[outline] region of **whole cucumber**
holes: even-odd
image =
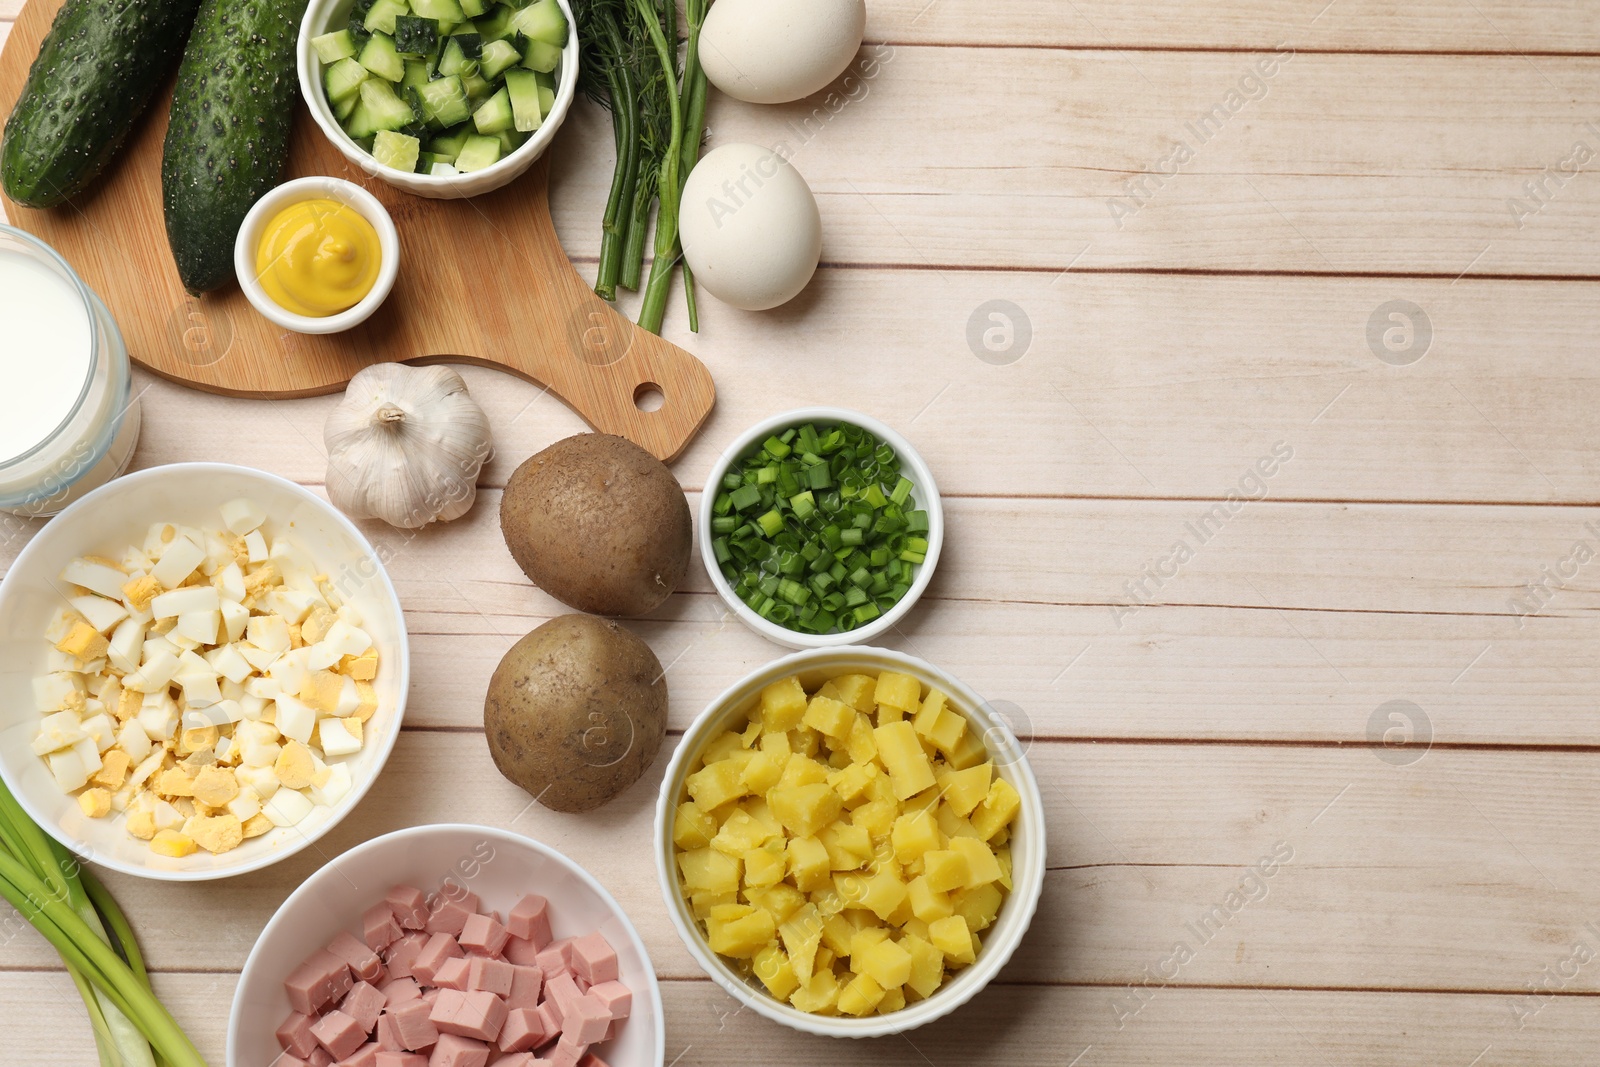
[[[84,189],[110,162],[180,55],[200,0],[67,0],[58,11],[6,125],[0,152],[0,184],[11,201],[37,209],[56,206]]]
[[[297,86],[295,51],[298,26],[308,0],[202,0],[178,75],[164,147],[162,169],[164,213],[169,243],[183,285],[193,295],[218,288],[234,276],[233,246],[243,218],[258,199],[278,182],[286,159]]]

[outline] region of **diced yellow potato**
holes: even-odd
[[[825,922],[815,905],[808,902],[800,907],[780,925],[779,935],[797,978],[804,984],[811,977]]]
[[[838,1001],[839,989],[838,981],[830,970],[819,969],[790,996],[789,1000],[792,1005],[799,1010],[811,1013],[825,1013],[835,1009]]]
[[[944,795],[944,800],[957,815],[968,816],[986,797],[991,785],[992,764],[986,762],[963,771],[948,771],[939,777],[939,783]]]
[[[746,905],[732,904],[713,909],[707,920],[708,942],[713,952],[736,959],[749,959],[770,943],[776,932],[776,924],[769,912]],[[741,909],[736,916],[732,909]]]
[[[932,888],[925,876],[912,879],[907,886],[909,903],[915,917],[925,922],[932,922],[951,915],[955,912],[949,894]]]
[[[184,858],[196,852],[196,842],[186,835],[170,829],[165,829],[157,832],[150,841],[150,849],[159,855],[174,858]]]
[[[885,992],[881,985],[870,976],[865,974],[858,974],[838,992],[837,1007],[842,1014],[860,1017],[872,1012],[883,998]]]
[[[947,804],[941,803],[935,811],[935,817],[941,831],[947,838],[965,837],[981,841],[981,836],[968,819],[959,815]]]
[[[861,901],[866,893],[867,876],[860,872],[850,871],[843,871],[832,874],[833,892],[831,898],[824,896],[821,902],[824,912],[844,912],[850,909],[862,909]],[[851,911],[849,918],[858,927],[869,914],[861,910]]]
[[[872,856],[872,846],[870,836],[863,828],[850,823],[834,822],[823,828],[817,835],[828,854],[830,869],[834,871],[853,871],[865,866]]]
[[[899,799],[895,796],[893,784],[887,773],[881,772],[868,783],[866,794],[869,800],[880,800],[892,802],[899,804]]]
[[[927,739],[940,753],[949,754],[958,749],[962,740],[967,735],[967,719],[956,711],[946,708],[932,727]]]
[[[747,794],[748,790],[742,781],[742,767],[733,760],[725,759],[707,765],[687,778],[686,787],[690,796],[700,808],[709,812],[731,801]]]
[[[770,752],[765,750],[754,753],[741,774],[741,783],[750,793],[763,794],[777,784],[781,779],[784,768],[790,758],[787,752]]]
[[[744,880],[747,886],[758,888],[773,886],[783,881],[786,873],[786,860],[781,845],[775,850],[770,844],[760,848],[750,849],[743,854]]]
[[[710,742],[701,757],[702,765],[710,765],[728,759],[736,753],[746,750],[741,733],[729,730],[721,734]]]
[[[892,826],[891,839],[897,860],[905,864],[919,858],[927,852],[941,847],[943,839],[933,816],[926,811],[916,811],[900,815]]]
[[[975,838],[957,837],[949,841],[949,849],[962,854],[967,861],[968,873],[962,888],[971,889],[1000,880],[1001,871],[992,851],[986,843]]]
[[[696,917],[702,921],[707,919],[712,909],[727,904],[738,903],[738,893],[726,892],[697,891],[689,894],[691,907]]]
[[[832,679],[830,684],[835,691],[832,695],[858,712],[871,713],[876,702],[875,693],[877,681],[874,677],[862,674],[849,674]]]
[[[810,892],[822,889],[830,884],[831,865],[829,855],[824,845],[815,837],[798,837],[790,840],[787,845],[787,853],[790,876],[800,891]]]
[[[95,819],[104,817],[110,812],[111,802],[110,792],[103,788],[96,787],[87,789],[78,795],[78,802],[81,809],[86,816]]]
[[[908,934],[901,939],[900,944],[909,954],[912,962],[909,977],[905,985],[924,998],[932,995],[944,981],[944,954],[927,940],[917,935]]]
[[[890,871],[884,870],[874,875],[867,880],[864,894],[860,903],[882,920],[888,920],[906,899],[908,891],[906,883]],[[902,984],[903,982],[885,982],[886,986]]]
[[[745,729],[741,735],[741,739],[743,746],[747,749],[753,748],[757,743],[763,731],[759,720],[753,722]]]
[[[875,687],[874,700],[877,705],[899,709],[902,713],[912,711],[920,706],[922,694],[920,681],[908,675],[896,672],[883,672],[878,676]]]
[[[875,1014],[886,1015],[904,1008],[907,1002],[903,986],[884,990],[884,995],[875,1010]]]
[[[799,981],[786,953],[776,945],[770,945],[757,953],[753,960],[754,972],[773,997],[785,1001],[799,986]]]
[[[922,857],[924,864],[924,876],[930,889],[947,892],[965,887],[970,871],[966,854],[947,849],[929,851]]]
[[[778,786],[789,787],[827,783],[831,773],[826,765],[801,753],[792,754],[786,765]]]
[[[834,771],[841,770],[851,765],[850,757],[843,741],[836,741],[832,739],[824,738],[829,747],[827,762],[828,767]]]
[[[838,957],[849,957],[853,942],[859,933],[858,929],[840,913],[827,918],[821,927],[822,943]]]
[[[899,812],[898,805],[887,801],[872,801],[855,809],[851,814],[852,823],[864,829],[872,840],[881,840],[890,836],[895,819]]]
[[[785,732],[764,732],[760,741],[760,751],[777,755],[787,756],[791,753],[790,740],[790,735]]]
[[[769,732],[782,733],[792,729],[799,724],[806,710],[807,702],[805,691],[798,678],[793,676],[767,686],[761,691],[760,710],[763,727]]]
[[[969,728],[963,732],[961,738],[953,750],[947,751],[946,758],[950,767],[957,770],[967,769],[989,759],[989,755],[982,736],[978,731]]]
[[[910,722],[902,721],[878,727],[873,733],[879,752],[879,757],[889,772],[897,799],[906,799],[935,785],[935,775]]]
[[[815,757],[821,747],[822,736],[814,730],[802,727],[788,733],[791,751],[809,757]]]
[[[913,718],[913,725],[919,736],[928,737],[934,724],[947,709],[947,698],[944,693],[936,689],[930,689],[929,693],[916,708]]]
[[[929,924],[930,942],[950,961],[959,964],[970,964],[975,958],[973,939],[966,922],[962,916],[954,915]]]
[[[1002,888],[1008,892],[1013,889],[1011,852],[1009,848],[996,848],[995,857],[1001,871],[1001,875],[998,881]]]
[[[863,799],[871,781],[880,774],[875,763],[852,763],[851,765],[829,774],[829,783],[847,804]]]
[[[1003,898],[999,887],[992,882],[977,887],[960,891],[951,896],[955,915],[965,921],[969,929],[976,932],[988,928],[995,920]]]
[[[849,705],[826,696],[814,696],[806,707],[802,721],[804,725],[813,729],[830,738],[842,739],[847,737],[854,724],[856,713]]]
[[[708,847],[701,849],[679,852],[677,859],[686,886],[692,890],[705,890],[715,892],[737,892],[740,882],[741,860]]]
[[[887,988],[900,986],[909,980],[912,967],[912,958],[906,949],[886,937],[852,951],[852,970],[872,977],[879,985]]]
[[[996,778],[991,784],[987,794],[971,816],[971,823],[978,834],[986,840],[994,838],[999,831],[1009,825],[1020,809],[1021,799],[1014,787],[1004,779]]]
[[[773,813],[790,833],[798,837],[814,837],[838,815],[842,807],[842,798],[824,781],[810,785],[778,786],[768,792],[767,799]]]
[[[786,922],[807,904],[807,899],[799,890],[781,881],[771,886],[748,889],[745,894],[748,902],[769,911],[780,924]]]
[[[690,850],[706,847],[717,832],[717,826],[713,819],[693,801],[685,801],[676,808],[673,830],[674,842],[679,849]]]
[[[773,830],[744,810],[736,809],[726,819],[711,842],[713,849],[732,855],[739,855],[758,848],[776,835]]]

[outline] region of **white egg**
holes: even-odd
[[[753,103],[780,103],[799,100],[821,90],[845,71],[861,46],[866,20],[865,0],[719,0],[710,7],[701,31],[698,56],[710,82],[727,95]]]
[[[811,279],[821,255],[821,220],[813,193],[796,169],[772,150],[749,143],[734,143],[715,148],[698,162],[685,184],[680,209],[680,236],[684,257],[698,284],[725,302],[747,310],[763,310],[783,304],[799,293]]]

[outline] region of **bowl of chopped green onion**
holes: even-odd
[[[819,648],[866,642],[892,627],[908,612],[930,582],[944,540],[942,510],[933,474],[907,439],[877,420],[845,408],[817,407],[786,412],[758,423],[737,438],[714,465],[702,495],[698,533],[701,556],[718,592],[744,624],[776,643],[793,648]]]

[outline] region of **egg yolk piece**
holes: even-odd
[[[272,217],[263,229],[257,252],[256,270],[260,284],[273,301],[290,312],[309,317],[326,317],[356,306],[376,284],[382,254],[376,229],[354,207],[329,199],[310,199],[289,205]]]

